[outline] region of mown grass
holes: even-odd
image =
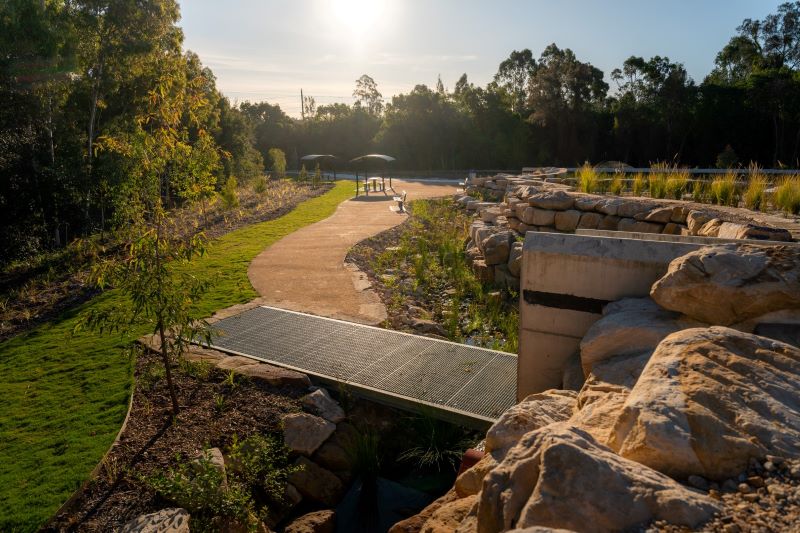
[[[33,531],[42,525],[85,479],[111,444],[124,418],[131,389],[133,361],[122,355],[125,346],[148,331],[146,324],[136,328],[124,337],[90,332],[72,333],[80,315],[92,308],[100,308],[124,301],[117,291],[109,291],[24,335],[0,344],[0,532]],[[248,263],[263,249],[297,229],[330,216],[339,203],[353,195],[352,183],[340,182],[330,192],[302,203],[293,211],[280,218],[238,229],[215,241],[206,256],[189,264],[194,276],[215,280],[211,289],[196,305],[197,313],[203,317],[218,309],[248,301],[256,295],[247,278]]]

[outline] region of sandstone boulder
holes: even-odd
[[[611,441],[615,425],[630,392],[650,357],[650,351],[642,354],[615,357],[598,363],[594,365],[577,397],[575,414],[569,419],[570,423],[587,431],[601,444],[608,445]]]
[[[389,529],[388,533],[419,533],[426,521],[441,507],[459,499],[459,496],[452,489],[426,507],[419,513],[395,524]]]
[[[620,217],[613,215],[606,215],[600,222],[597,229],[601,230],[616,231],[618,230],[618,225],[620,220]]]
[[[660,341],[670,334],[680,330],[703,325],[696,321],[684,318],[677,314],[660,308],[649,298],[627,298],[606,306],[603,317],[592,325],[586,333],[580,343],[580,352],[581,362],[585,375],[589,374],[596,363],[616,356],[637,354],[654,350]]]
[[[556,213],[554,220],[556,229],[560,231],[573,231],[577,228],[582,212],[577,210],[569,210]]]
[[[601,196],[587,195],[583,195],[575,198],[574,201],[574,207],[579,210],[584,211],[593,211],[605,198]]]
[[[708,222],[716,217],[715,213],[709,211],[695,210],[690,210],[687,214],[686,223],[689,229],[690,235],[698,235],[701,228]]]
[[[330,395],[326,389],[320,388],[300,399],[303,406],[325,419],[331,422],[336,423],[340,422],[345,419],[345,413],[341,407]]]
[[[534,194],[527,199],[530,206],[549,210],[563,210],[570,209],[574,202],[573,197],[561,190],[554,191],[547,191]]]
[[[530,395],[519,403],[505,411],[487,432],[485,446],[488,453],[499,452],[500,456],[517,443],[526,433],[552,423],[567,420],[572,416],[577,394],[573,391],[568,391],[552,389],[544,392]]]
[[[648,212],[635,215],[634,218],[650,222],[653,222],[665,224],[671,221],[673,214],[674,207],[660,207],[652,210]]]
[[[800,349],[772,340],[722,327],[688,329],[672,334],[661,342],[651,357],[632,390],[616,423],[611,445],[622,456],[649,466],[674,477],[685,478],[692,474],[713,479],[723,479],[737,475],[746,469],[751,458],[763,458],[767,453],[783,457],[800,457],[800,362]]]
[[[420,529],[420,533],[454,533],[466,516],[472,510],[476,503],[477,499],[476,495],[471,495],[444,504],[434,511]]]
[[[498,232],[488,237],[481,242],[481,248],[484,254],[484,260],[487,265],[496,265],[508,262],[511,244],[514,239],[512,232],[506,230]]]
[[[459,475],[454,484],[454,488],[459,497],[462,498],[472,495],[478,494],[481,489],[483,480],[488,473],[499,464],[495,456],[490,453],[486,453],[477,463]],[[497,457],[502,455],[496,452]]]
[[[597,229],[600,223],[604,219],[603,215],[596,213],[590,212],[586,212],[581,216],[578,224],[577,229]]]
[[[634,217],[638,214],[647,212],[652,209],[654,205],[652,202],[632,200],[624,200],[620,206],[615,214],[622,218],[630,218]]]
[[[292,413],[284,416],[282,420],[284,427],[283,432],[285,445],[293,452],[310,456],[327,440],[336,429],[336,425],[333,423],[320,417],[305,413]]]
[[[684,487],[666,476],[633,461],[620,457],[607,448],[598,444],[587,432],[563,423],[550,425],[527,434],[506,456],[502,463],[486,476],[479,499],[477,523],[479,533],[494,533],[516,528],[538,526],[597,532],[625,530],[655,520],[668,520],[672,523],[694,528],[711,518],[721,507],[712,499]]]
[[[747,244],[729,244],[705,247],[673,260],[670,264],[667,274],[656,282],[651,289],[651,296],[662,307],[679,312],[706,323],[720,325],[729,325],[774,311],[800,308],[800,248],[779,245],[766,247]]]
[[[294,464],[300,469],[289,475],[288,481],[295,486],[302,496],[331,508],[335,507],[343,495],[344,488],[338,477],[305,457],[300,456]]]
[[[258,381],[274,387],[282,387],[287,386],[305,388],[311,385],[309,377],[305,374],[291,370],[263,363],[259,363],[255,365],[247,365],[236,368],[235,372],[249,377],[255,381]]]
[[[171,508],[162,510],[152,513],[142,515],[126,523],[120,530],[121,533],[190,533],[189,523],[190,515],[185,509],[179,508]]]
[[[749,224],[742,224],[727,222],[723,222],[719,228],[717,238],[734,239],[748,239],[778,241],[792,241],[791,233],[787,230],[780,228],[774,228]]]
[[[477,279],[481,282],[486,283],[491,283],[494,279],[494,267],[489,265],[483,259],[479,259],[472,262],[471,268]]]
[[[594,210],[605,215],[617,215],[620,208],[627,202],[620,198],[606,198],[598,203]]]
[[[335,512],[331,510],[325,510],[308,513],[295,519],[284,528],[284,533],[334,533],[335,529]]]

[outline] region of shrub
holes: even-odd
[[[309,178],[308,173],[306,169],[304,163],[302,166],[301,164],[301,169],[298,176],[298,181],[302,183],[306,183],[307,182]]]
[[[753,210],[758,210],[762,208],[764,203],[765,192],[769,184],[767,177],[761,172],[757,164],[751,164],[747,187],[743,195],[743,200],[746,207]]]
[[[591,193],[597,191],[599,187],[599,176],[596,170],[588,162],[578,169],[578,177],[580,190],[586,193]]]
[[[319,164],[320,163],[317,163],[315,169],[312,179],[312,186],[313,188],[317,188],[320,183],[322,178],[321,171]]]
[[[228,454],[230,465],[230,472],[241,482],[251,488],[257,488],[263,490],[270,500],[277,503],[283,500],[289,474],[297,470],[297,467],[289,466],[289,450],[277,437],[270,435],[263,435],[255,434],[240,442],[235,437]]]
[[[649,193],[652,198],[662,199],[666,197],[667,191],[667,179],[665,174],[658,172],[650,175],[649,180]]]
[[[648,182],[647,178],[644,173],[638,172],[633,176],[632,183],[632,192],[634,196],[641,196],[646,188],[648,187]]]
[[[256,525],[258,520],[253,500],[243,484],[230,480],[226,483],[222,472],[216,468],[206,454],[194,462],[186,462],[180,456],[176,457],[176,466],[170,469],[167,474],[160,474],[142,480],[162,497],[187,510],[192,515],[192,531],[217,531],[221,519],[232,519],[249,526]]]
[[[612,180],[609,186],[608,190],[611,194],[616,195],[620,195],[624,192],[625,186],[625,182],[621,174],[616,174]]]
[[[232,174],[226,182],[220,194],[226,209],[232,209],[239,206],[239,201],[237,187],[237,180]]]
[[[729,169],[735,167],[738,162],[738,157],[736,153],[730,144],[728,144],[723,151],[718,154],[716,160],[716,164],[717,168],[725,169]]]
[[[693,181],[692,186],[692,199],[696,202],[706,202],[708,198],[709,194],[709,183],[706,179],[702,178]]]
[[[281,149],[277,148],[272,148],[267,152],[271,162],[271,168],[278,178],[282,178],[285,177],[286,165],[286,160],[285,153]]]
[[[359,426],[352,436],[347,442],[345,451],[349,459],[353,466],[352,469],[353,473],[364,480],[374,480],[379,475],[381,463],[380,448],[380,436],[378,432],[370,426]]]
[[[712,198],[717,205],[724,205],[733,206],[737,205],[737,192],[736,188],[737,174],[733,171],[728,171],[722,176],[715,177],[710,186],[711,194]]]
[[[426,409],[421,409],[418,415],[409,419],[408,426],[413,432],[415,445],[400,454],[398,460],[411,462],[421,469],[435,468],[438,472],[444,469],[454,470],[466,449],[470,447],[469,435],[463,428],[437,419]]]
[[[665,186],[665,196],[668,196],[678,200],[682,199],[683,195],[687,190],[689,182],[689,173],[686,171],[680,171],[674,170],[667,175]]]
[[[261,175],[254,180],[253,185],[253,191],[258,194],[262,194],[266,191],[268,178],[270,177]]]
[[[790,214],[800,214],[800,175],[795,175],[783,179],[775,190],[773,201],[776,207]]]

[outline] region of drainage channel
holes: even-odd
[[[302,372],[321,382],[338,387],[344,387],[361,396],[405,410],[424,411],[441,419],[481,429],[493,423],[501,413],[515,403],[517,356],[513,354],[270,307],[261,306],[221,320],[213,325],[217,333],[209,347],[231,354],[244,356]]]

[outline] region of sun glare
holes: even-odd
[[[380,22],[384,11],[384,2],[377,0],[331,0],[331,8],[334,16],[339,24],[353,32],[364,34],[372,33],[375,29],[375,25]]]

